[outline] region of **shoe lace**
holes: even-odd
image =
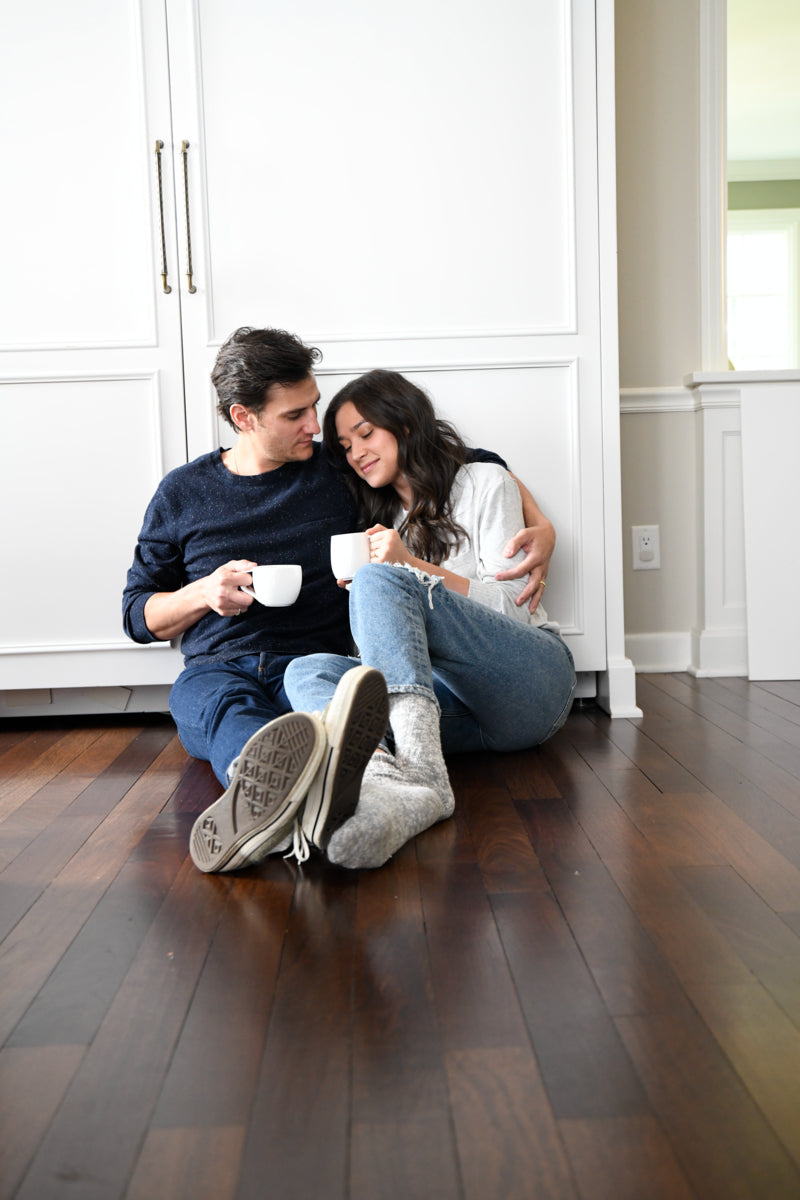
[[[284,856],[285,859],[293,858],[297,861],[298,865],[302,865],[310,857],[310,844],[303,830],[301,820],[295,817],[292,834],[293,842],[292,847]]]

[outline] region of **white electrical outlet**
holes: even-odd
[[[633,555],[633,570],[639,570],[660,569],[660,535],[659,526],[632,526]]]

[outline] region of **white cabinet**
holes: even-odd
[[[5,223],[19,232],[12,268],[0,284],[5,346],[0,369],[6,509],[16,515],[4,534],[3,558],[27,586],[4,590],[0,689],[169,682],[180,661],[174,649],[126,646],[119,622],[120,592],[144,506],[163,471],[228,439],[217,425],[209,373],[220,342],[239,324],[289,327],[324,352],[318,379],[325,398],[353,375],[377,365],[399,368],[423,384],[470,441],[502,452],[556,524],[559,536],[547,592],[548,610],[561,622],[581,672],[603,672],[608,666],[608,431],[603,359],[617,340],[603,337],[595,4],[589,0],[405,0],[401,6],[345,1],[185,0],[122,5],[80,0],[68,9],[36,2],[16,12],[0,84],[20,116],[11,151],[18,182]],[[170,291],[162,291],[162,230]],[[162,141],[160,206],[155,145]],[[609,29],[609,0],[597,0]]]
[[[145,505],[163,472],[186,458],[178,282],[170,266],[171,294],[161,291],[161,238],[156,186],[155,139],[170,140],[169,83],[163,16],[155,5],[83,0],[70,5],[36,0],[5,7],[0,54],[0,99],[4,184],[0,201],[0,486],[2,490],[0,625],[0,690],[159,683],[180,660],[169,646],[146,650],[133,646],[122,633],[120,591]],[[166,242],[171,265],[176,262],[173,188],[163,188]]]

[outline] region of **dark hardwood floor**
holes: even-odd
[[[186,856],[190,825],[219,792],[208,766],[187,758],[164,716],[0,724],[0,1191],[5,1198],[365,1200],[662,1200],[800,1197],[800,684],[654,675],[637,680],[644,719],[612,721],[591,704],[576,707],[562,732],[536,752],[452,759],[457,816],[425,834],[378,872],[347,873],[315,860],[300,870],[279,858],[236,876],[203,876]]]

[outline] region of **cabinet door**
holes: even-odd
[[[323,349],[320,385],[326,397],[347,377],[380,364],[418,377],[470,441],[502,452],[557,526],[559,537],[547,592],[547,608],[564,628],[581,670],[605,667],[604,581],[594,6],[591,0],[415,0],[376,5],[370,0],[294,0],[167,0],[174,134],[190,143],[188,184],[196,293],[183,304],[190,455],[218,443],[209,374],[218,345],[239,325],[279,325]]]
[[[171,647],[137,648],[122,634],[120,597],[146,503],[164,472],[186,459],[173,177],[165,19],[157,4],[100,0],[32,0],[5,7],[0,55],[1,145],[6,180],[0,197],[2,249],[0,280],[0,478],[4,492],[2,534],[3,587],[0,597],[0,690],[164,682],[174,677],[178,660]],[[161,206],[155,141],[163,141]],[[166,265],[168,292],[162,284],[162,244]]]

